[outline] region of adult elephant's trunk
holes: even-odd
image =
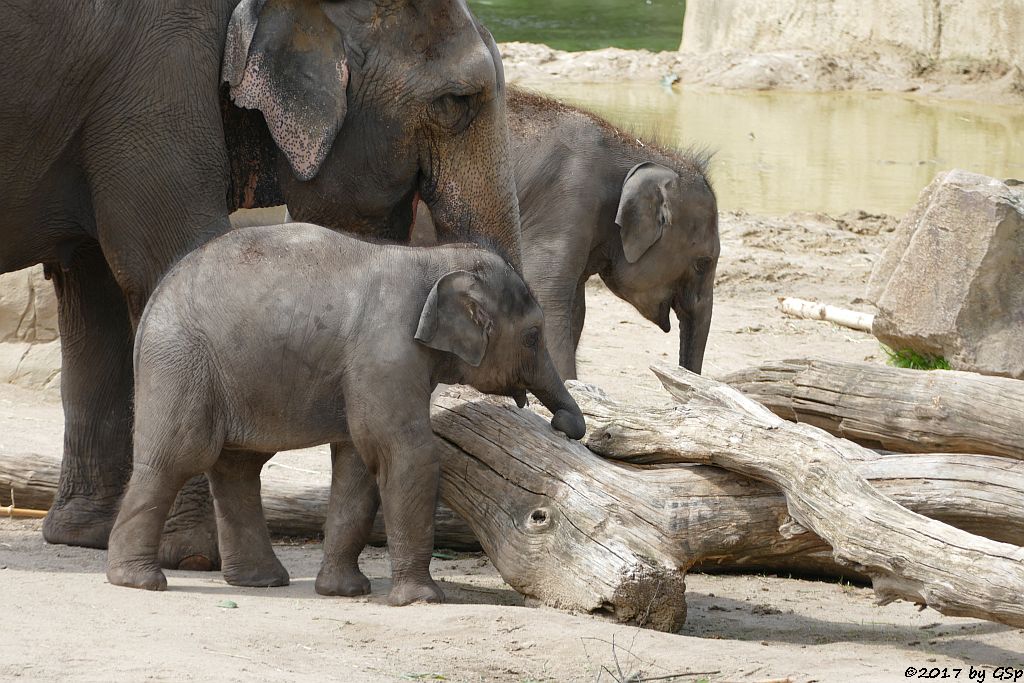
[[[712,317],[713,305],[713,288],[709,286],[698,288],[697,292],[689,288],[681,288],[674,297],[672,305],[677,317],[679,333],[679,365],[699,375],[702,370],[703,360]],[[712,283],[714,276],[713,269],[710,278]]]
[[[496,83],[495,89],[470,97],[453,99],[444,105],[454,116],[464,113],[472,119],[462,134],[428,140],[421,156],[422,185],[421,193],[430,210],[439,242],[471,241],[498,252],[521,273],[520,216],[512,167],[505,106],[506,92],[501,61],[496,47],[488,35],[468,48],[463,68],[493,74],[490,81]],[[469,80],[487,83],[487,78],[480,76]]]
[[[552,413],[551,426],[574,440],[584,437],[586,427],[583,415],[575,401],[566,389],[562,380],[559,376],[548,353],[542,349],[536,373],[530,386],[530,390]]]

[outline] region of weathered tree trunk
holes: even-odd
[[[962,372],[907,370],[876,365],[804,359],[767,363],[730,374],[723,380],[785,419],[809,424],[870,447],[903,452],[951,452],[991,454],[1024,460],[1024,381]]]
[[[685,606],[667,591],[680,589],[681,572],[700,560],[724,556],[746,557],[749,529],[761,521],[721,516],[721,499],[695,490],[676,467],[640,468],[638,463],[695,462],[719,465],[771,482],[784,491],[794,523],[784,518],[771,520],[787,541],[798,541],[810,528],[829,541],[837,560],[854,565],[871,577],[880,600],[906,599],[932,606],[946,614],[979,617],[1016,625],[1024,624],[1024,549],[971,535],[904,509],[869,485],[842,456],[863,450],[814,428],[786,423],[732,389],[695,375],[673,375],[675,392],[687,382],[694,392],[687,405],[669,408],[626,406],[607,399],[594,389],[576,385],[572,393],[588,418],[590,448],[622,462],[598,463],[592,451],[543,429],[543,423],[508,406],[447,396],[435,401],[435,430],[455,448],[445,449],[443,495],[447,503],[467,520],[505,580],[518,590],[550,604],[579,609],[605,609],[659,627],[670,627],[683,617]],[[764,553],[764,540],[778,535],[762,533],[754,552]]]
[[[945,615],[978,617],[1017,626],[1024,625],[1024,548],[976,536],[912,512],[882,495],[856,472],[843,454],[859,447],[813,427],[786,422],[732,388],[681,369],[667,366],[655,370],[667,390],[686,405],[681,408],[688,413],[678,428],[658,430],[656,451],[677,455],[683,460],[713,464],[775,484],[784,492],[790,513],[799,524],[814,531],[831,545],[837,561],[853,564],[871,577],[874,590],[882,602],[904,599],[932,607]],[[593,427],[588,441],[592,448],[616,441],[615,454],[651,452],[652,443],[637,439],[628,422],[619,416]]]

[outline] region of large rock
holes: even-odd
[[[888,248],[874,266],[866,296],[879,307],[872,332],[889,347],[945,357],[955,369],[1024,379],[1024,189],[991,178],[958,169],[939,175],[922,193],[918,202],[901,223]]]
[[[44,279],[41,265],[28,269],[0,275],[0,383],[11,383],[38,388],[59,389],[60,357],[60,343],[58,339],[57,306],[52,284]]]
[[[57,308],[53,285],[44,278],[42,265],[10,273],[0,274],[0,342],[18,342],[39,343],[58,339]]]

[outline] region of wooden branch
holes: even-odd
[[[0,517],[17,518],[32,518],[39,519],[44,518],[47,514],[48,510],[29,509],[8,506],[4,507],[0,507]]]
[[[858,474],[843,454],[857,447],[813,427],[785,422],[735,389],[676,367],[664,366],[655,370],[666,389],[685,405],[675,408],[681,415],[648,413],[643,423],[624,409],[592,424],[588,442],[591,448],[620,458],[653,453],[671,453],[686,461],[714,464],[774,484],[784,492],[792,518],[830,543],[836,560],[853,564],[870,576],[876,593],[882,603],[901,598],[929,606],[947,615],[978,617],[1018,626],[1024,625],[1024,548],[985,539],[916,514],[881,494]]]
[[[902,452],[951,452],[989,454],[1024,459],[1024,411],[1024,381],[962,372],[909,370],[869,364],[803,359],[768,363],[730,374],[723,380],[785,419],[810,424],[869,447]]]
[[[871,333],[874,318],[873,314],[854,311],[816,302],[809,301],[797,298],[780,298],[780,307],[783,312],[792,316],[807,319],[820,320],[833,323],[848,328]]]

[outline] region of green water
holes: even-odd
[[[658,51],[678,49],[681,37],[685,0],[468,0],[472,11],[500,42],[513,41],[544,43],[559,49],[574,51],[614,47]]]
[[[902,215],[938,172],[956,167],[1000,178],[1024,178],[1024,109],[963,102],[931,101],[890,94],[834,93],[829,94],[673,91],[654,84],[623,84],[603,85],[560,83],[534,88],[599,112],[617,124],[657,131],[674,144],[700,144],[717,151],[712,166],[712,177],[722,209],[774,214],[796,211],[839,213],[856,209]]]

